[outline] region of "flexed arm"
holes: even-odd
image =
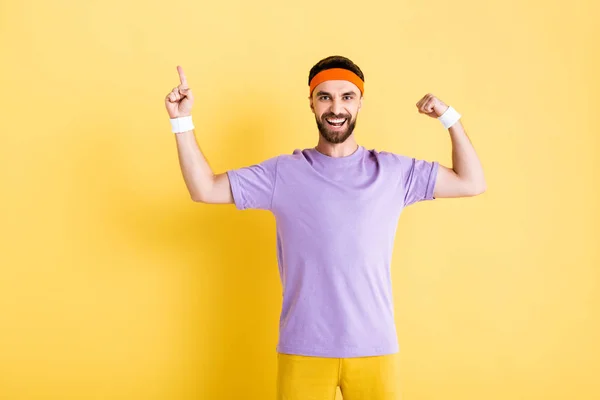
[[[448,128],[450,134],[452,146],[452,168],[446,167],[440,164],[434,191],[434,198],[463,197],[474,196],[482,193],[487,189],[482,166],[474,148],[460,121],[456,121],[453,125]],[[428,92],[416,105],[419,112],[427,115],[433,118],[438,118],[444,114],[449,108],[446,104]]]

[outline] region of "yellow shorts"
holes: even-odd
[[[344,400],[400,400],[399,369],[399,353],[379,356],[348,358],[330,358],[277,353],[277,400],[334,400],[338,385]]]

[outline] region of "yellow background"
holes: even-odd
[[[317,144],[318,132],[306,98],[309,67],[324,57],[339,53],[355,61],[366,74],[365,99],[355,133],[359,144],[451,165],[450,140],[440,123],[417,112],[415,103],[429,91],[458,110],[484,166],[489,191],[475,198],[438,200],[410,206],[400,219],[393,261],[393,285],[402,362],[401,382],[405,400],[600,399],[600,233],[599,46],[598,1],[492,1],[284,2],[114,1],[5,1],[0,2],[1,88],[0,400],[51,399],[274,399],[277,329],[282,298],[275,254],[275,222],[269,212],[191,202],[183,181],[164,103],[165,94],[179,84],[176,66],[182,64],[197,98],[193,113],[199,144],[216,173]]]

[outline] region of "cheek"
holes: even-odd
[[[326,113],[326,110],[322,110],[318,108],[316,108],[315,111],[315,115],[318,116],[319,119],[322,119],[324,114]]]

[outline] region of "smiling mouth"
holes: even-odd
[[[340,118],[334,119],[333,118],[331,119],[327,118],[325,119],[328,124],[333,127],[342,127],[345,123],[348,120],[346,119],[338,119]]]

